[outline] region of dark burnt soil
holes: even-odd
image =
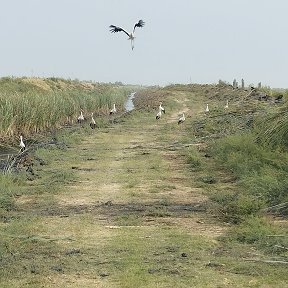
[[[73,205],[49,205],[49,207],[43,207],[43,204],[39,205],[37,203],[31,204],[29,201],[27,204],[23,204],[19,207],[17,212],[31,215],[32,216],[52,216],[69,217],[75,215],[88,213],[102,217],[108,217],[111,219],[126,216],[137,216],[137,218],[149,217],[170,217],[185,218],[191,214],[191,212],[205,212],[206,208],[205,202],[201,203],[172,203],[151,202],[143,204],[144,203],[113,203],[111,200],[104,203]]]

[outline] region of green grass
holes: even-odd
[[[277,255],[281,255],[285,256],[288,252],[284,250],[288,242],[288,233],[283,231],[280,227],[273,225],[273,221],[259,217],[248,217],[245,221],[230,231],[231,236],[229,239],[243,243],[252,244],[256,247],[260,248],[268,253],[272,253],[276,256]]]
[[[21,194],[22,187],[21,186],[22,179],[11,175],[6,175],[0,174],[0,215],[3,216],[6,214],[6,211],[10,211],[14,209],[15,209],[15,199],[16,195]]]
[[[188,162],[190,166],[192,171],[201,171],[203,168],[203,162],[202,157],[199,152],[199,151],[196,146],[192,146],[187,149],[186,154],[187,162]]]
[[[251,133],[226,137],[225,139],[217,141],[214,145],[212,149],[215,158],[221,166],[234,175],[238,181],[238,184],[242,191],[232,196],[231,200],[227,200],[226,203],[231,202],[231,215],[241,213],[244,217],[256,212],[263,208],[287,202],[287,182],[288,170],[287,159],[288,155],[286,152],[278,150],[271,150],[269,146],[264,146],[261,144],[257,143],[255,134]],[[254,209],[247,208],[242,211],[234,208],[240,206],[244,208],[245,202]],[[217,194],[215,197],[219,198]]]
[[[2,200],[0,234],[0,283],[4,287],[78,287],[167,287],[285,287],[288,280],[285,265],[260,262],[266,260],[287,260],[287,223],[266,214],[268,206],[286,202],[287,172],[287,156],[283,148],[270,149],[268,144],[260,145],[256,134],[247,123],[245,115],[236,119],[229,115],[231,121],[225,124],[227,116],[219,107],[208,118],[199,109],[202,102],[215,101],[214,107],[222,105],[223,100],[231,91],[219,93],[218,87],[203,85],[176,85],[150,94],[149,99],[151,106],[139,111],[134,111],[113,124],[104,117],[101,128],[94,130],[77,126],[54,132],[55,143],[44,145],[34,151],[37,160],[33,162],[33,168],[37,175],[33,180],[23,181],[27,175],[25,169],[18,175],[3,175],[0,182]],[[166,103],[167,119],[183,108],[180,101],[174,107],[175,95],[182,100],[187,97],[186,105],[193,111],[180,129],[175,122],[156,122],[152,105],[159,105],[159,99]],[[50,78],[48,82],[53,91],[71,83]],[[16,80],[12,90],[21,89],[26,93],[32,90]],[[189,209],[200,204],[208,211],[195,212]],[[214,140],[212,133],[223,139]],[[234,132],[230,124],[240,129]],[[210,197],[210,202],[206,203],[205,195]],[[219,239],[219,228],[224,233]],[[226,133],[234,135],[222,138]],[[209,137],[201,138],[200,134]]]
[[[239,254],[244,252],[237,248],[240,243],[248,249],[254,246],[264,259],[281,260],[287,261],[287,226],[280,226],[269,220],[270,216],[268,211],[278,217],[283,217],[284,223],[287,215],[287,186],[288,173],[287,158],[287,123],[286,119],[287,103],[277,107],[269,104],[247,99],[238,106],[230,98],[231,107],[228,112],[215,109],[205,117],[199,117],[190,128],[198,137],[207,139],[208,147],[201,150],[196,149],[192,146],[186,152],[186,157],[198,185],[206,190],[206,194],[210,199],[207,207],[210,212],[223,221],[232,223],[233,227],[228,234],[228,238],[223,237],[224,245],[231,245],[230,255],[233,249]],[[264,273],[259,263],[253,264],[245,262],[237,267],[233,264],[231,270],[236,273],[252,275],[252,267],[256,265],[258,274]],[[220,92],[214,100],[214,106],[217,108],[223,96]],[[279,267],[279,277],[283,276],[283,267]],[[198,97],[204,97],[203,91],[198,91]],[[277,268],[268,267],[269,273]],[[210,89],[208,95],[213,95]],[[249,254],[244,257],[249,259]]]

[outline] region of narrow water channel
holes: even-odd
[[[136,92],[132,92],[128,97],[128,98],[124,106],[126,111],[127,112],[132,111],[134,108],[133,99],[135,96]]]

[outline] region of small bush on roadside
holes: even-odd
[[[274,169],[270,167],[264,167],[258,175],[253,174],[243,178],[240,184],[245,190],[249,191],[249,194],[260,199],[265,202],[269,206],[271,206],[288,201],[288,176],[285,172]]]
[[[233,193],[224,191],[222,192],[218,192],[214,194],[214,195],[210,197],[214,204],[212,204],[212,210],[216,211],[219,217],[228,222],[236,224],[241,222],[251,215],[256,215],[259,210],[265,206],[265,202],[257,197],[251,197],[251,195],[242,193]]]
[[[247,134],[242,134],[230,136],[216,142],[213,147],[212,150],[215,157],[224,167],[232,172],[236,177],[240,178],[246,175],[259,172],[263,166],[263,162],[271,157],[271,152],[266,150],[260,145],[256,143],[254,135],[251,133]]]
[[[247,244],[251,244],[262,250],[266,252],[266,253],[281,254],[285,255],[286,251],[285,247],[288,247],[288,235],[287,231],[280,227],[275,226],[272,222],[265,218],[252,216],[247,218],[244,222],[239,225],[235,226],[230,232],[227,239]]]

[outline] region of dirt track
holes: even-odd
[[[213,160],[205,151],[205,133],[200,129],[210,119],[204,112],[206,101],[217,107],[225,103],[223,96],[235,99],[234,90],[227,88],[221,96],[217,87],[210,87],[221,99],[200,95],[198,89],[206,91],[207,86],[190,86],[183,89],[173,88],[141,91],[135,99],[136,110],[124,115],[109,116],[106,127],[90,130],[88,122],[86,132],[80,133],[82,139],[63,146],[58,146],[54,143],[43,146],[41,163],[31,166],[35,175],[30,179],[31,191],[17,194],[15,211],[3,223],[5,256],[0,262],[5,270],[5,287],[151,287],[254,287],[260,287],[265,281],[262,276],[251,274],[252,266],[246,270],[247,263],[241,258],[256,252],[252,249],[238,252],[230,251],[217,239],[227,231],[227,226],[217,221],[209,212],[208,197],[209,189],[233,189],[232,177],[221,171],[214,171],[218,181],[214,186],[199,180],[202,176],[206,177],[208,172],[203,167],[213,168]],[[201,157],[202,170],[194,169],[187,160],[189,149],[195,149],[197,157]],[[155,118],[160,100],[167,110],[157,122]],[[177,124],[178,117],[185,111],[186,120],[182,125]]]

